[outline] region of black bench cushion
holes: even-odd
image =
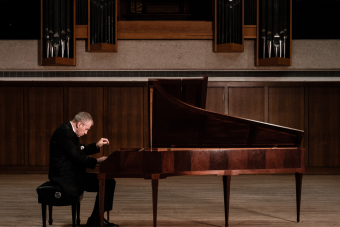
[[[57,185],[52,183],[53,182],[48,181],[41,185],[37,188],[38,200],[38,202],[43,204],[57,206],[65,206],[75,204],[81,201],[83,197],[83,195],[78,196],[76,197],[67,195],[60,186]]]

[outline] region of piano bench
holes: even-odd
[[[46,205],[50,206],[49,207],[49,225],[52,225],[53,221],[52,216],[52,207],[55,206],[67,206],[71,205],[72,207],[72,219],[73,227],[77,226],[76,225],[75,222],[75,218],[77,214],[77,224],[79,227],[80,223],[80,202],[83,198],[83,194],[79,196],[73,197],[75,196],[69,196],[65,194],[61,187],[58,186],[49,181],[47,181],[36,189],[38,196],[38,203],[41,203],[42,207],[42,215],[43,227],[46,227]]]

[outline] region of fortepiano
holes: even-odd
[[[305,171],[304,162],[304,149],[300,147],[304,131],[238,117],[227,115],[205,110],[208,78],[206,75],[203,79],[149,79],[150,135],[150,148],[121,148],[114,152],[101,164],[98,176],[99,181],[100,217],[102,226],[104,213],[104,203],[105,179],[120,178],[140,178],[151,179],[153,200],[153,226],[157,226],[157,206],[158,184],[159,180],[171,176],[196,175],[217,175],[222,176],[223,182],[225,214],[225,226],[228,226],[230,189],[231,175],[245,174],[278,173],[295,173],[296,189],[297,223],[300,218],[300,211],[302,175]]]

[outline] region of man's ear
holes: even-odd
[[[81,124],[81,122],[77,122],[76,124],[76,128],[79,128]]]

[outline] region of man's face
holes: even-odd
[[[77,136],[80,137],[87,134],[88,130],[90,129],[92,125],[92,121],[87,121],[89,122],[79,122],[76,124],[76,128],[75,131]]]

